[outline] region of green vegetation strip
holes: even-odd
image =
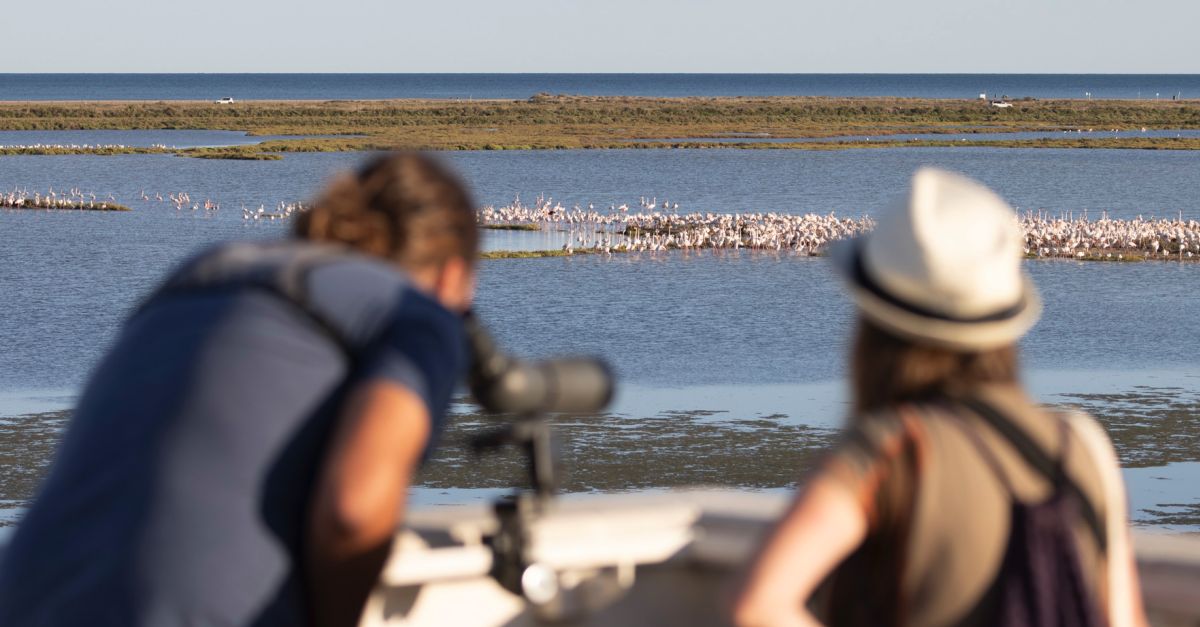
[[[564,250],[534,250],[532,251],[489,251],[481,253],[480,257],[485,260],[498,259],[516,259],[535,258],[558,257],[564,257],[576,255],[589,254],[594,251],[584,250],[573,251],[569,253]]]
[[[0,103],[0,130],[132,129],[235,129],[257,134],[320,134],[340,137],[269,141],[263,144],[215,149],[107,148],[96,151],[65,147],[0,149],[0,154],[69,154],[73,152],[107,154],[170,152],[208,158],[275,158],[254,156],[271,153],[352,151],[405,148],[433,150],[663,148],[709,148],[826,150],[908,146],[968,146],[1085,148],[1200,149],[1200,138],[1140,137],[1092,139],[1075,135],[1061,139],[978,141],[889,141],[886,137],[898,134],[987,134],[1022,131],[1169,129],[1200,129],[1200,101],[1047,100],[1014,102],[1012,108],[998,109],[978,100],[935,100],[880,98],[653,98],[541,96],[519,101],[268,101],[219,105],[202,102],[59,102]],[[864,134],[874,139],[868,142],[795,143],[763,142],[723,143],[713,137],[817,138]],[[689,138],[667,143],[641,140]]]
[[[130,207],[115,202],[103,201],[91,203],[77,202],[68,202],[52,206],[44,205],[34,205],[31,200],[29,204],[13,205],[0,201],[0,210],[11,211],[85,211],[108,212],[122,212],[133,211]]]
[[[268,161],[281,160],[283,156],[276,153],[254,152],[231,150],[217,150],[208,149],[204,150],[186,150],[178,152],[177,155],[188,157],[206,159],[254,160]]]
[[[517,231],[538,231],[542,230],[541,225],[533,223],[525,223],[497,224],[481,224],[480,228],[488,230]]]

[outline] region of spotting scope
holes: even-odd
[[[611,369],[603,360],[590,357],[576,357],[531,361],[518,359],[502,352],[475,314],[469,312],[465,318],[472,364],[469,372],[468,385],[475,400],[485,411],[530,416],[554,412],[589,413],[601,410],[611,401],[614,387]]]

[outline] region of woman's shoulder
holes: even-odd
[[[935,408],[922,404],[902,404],[870,410],[851,415],[832,454],[833,461],[854,469],[856,474],[863,474],[872,468],[898,461],[905,456],[905,452],[920,447],[925,439],[926,420]]]

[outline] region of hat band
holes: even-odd
[[[858,285],[872,295],[890,305],[906,312],[930,319],[967,324],[997,322],[1017,317],[1027,306],[1025,295],[1013,306],[998,312],[978,317],[958,317],[931,310],[903,300],[884,290],[868,273],[863,262],[862,246],[858,244],[855,248],[853,256],[853,279]]]

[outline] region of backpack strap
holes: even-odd
[[[1101,550],[1107,552],[1108,540],[1104,525],[1092,503],[1065,471],[1065,459],[1068,452],[1069,426],[1060,417],[1055,417],[1063,443],[1061,454],[1056,458],[1051,456],[1040,447],[1022,430],[991,404],[976,398],[968,398],[961,401],[966,407],[979,416],[1007,441],[1029,466],[1052,482],[1057,489],[1065,491],[1073,496],[1079,505],[1081,515]]]
[[[977,450],[983,460],[1011,498],[1016,498],[1016,493],[1011,480],[995,453],[983,440],[977,429],[968,424],[964,421],[951,416],[948,421],[958,427]]]
[[[352,367],[359,356],[352,343],[335,323],[311,304],[308,292],[308,277],[317,267],[353,255],[348,249],[333,245],[309,244],[289,250],[290,244],[236,243],[227,245],[194,260],[171,277],[134,310],[134,316],[151,305],[163,299],[181,295],[240,290],[257,290],[265,292],[288,304],[305,318],[340,351]]]

